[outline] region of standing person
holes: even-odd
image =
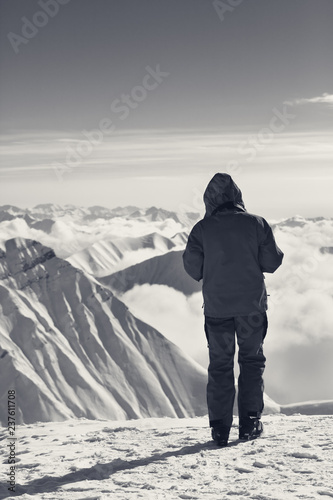
[[[238,388],[239,438],[243,440],[258,438],[264,429],[260,419],[264,407],[263,396],[264,387],[263,376],[266,358],[263,353],[263,343],[267,330],[267,296],[263,272],[272,273],[280,266],[284,255],[276,244],[271,228],[264,218],[247,212],[244,205],[241,192],[229,174],[217,173],[210,181],[204,193],[204,200],[206,211],[204,218],[195,224],[189,236],[183,258],[184,268],[191,277],[198,281],[203,280],[202,288],[204,301],[205,329],[209,350],[209,359],[207,393],[208,416],[213,438],[219,446],[227,446],[233,415],[233,407],[235,395],[234,372],[235,332],[239,349],[238,361],[240,370]]]

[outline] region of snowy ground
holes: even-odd
[[[175,499],[207,499],[218,500],[231,498],[264,500],[273,499],[318,499],[333,498],[333,472],[332,461],[333,439],[333,416],[281,415],[264,416],[265,434],[259,440],[243,443],[238,441],[237,418],[231,431],[230,442],[228,448],[217,448],[211,440],[206,418],[184,419],[150,419],[126,421],[91,421],[83,419],[18,426],[16,433],[16,494],[8,495],[6,480],[9,469],[7,444],[8,436],[7,429],[2,428],[0,433],[2,462],[0,498],[40,499],[133,500],[142,498],[146,500]]]

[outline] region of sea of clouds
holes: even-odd
[[[306,220],[298,216],[294,221],[274,223],[274,233],[278,244],[284,253],[283,265],[273,274],[266,274],[269,305],[268,314],[269,328],[265,343],[265,353],[267,357],[266,380],[268,394],[280,403],[286,403],[309,399],[332,399],[333,362],[331,362],[333,355],[333,254],[321,249],[333,247],[333,219]],[[207,367],[208,361],[207,346],[203,328],[204,320],[202,305],[202,296],[200,292],[187,297],[182,293],[168,286],[144,284],[128,291],[121,297],[134,314],[153,326],[202,365]],[[0,227],[0,243],[2,248],[6,239],[16,236],[31,238],[55,249],[57,255],[64,258],[95,243],[115,236],[119,237],[136,236],[157,232],[169,238],[184,229],[181,225],[172,220],[154,222],[148,221],[126,220],[119,218],[108,221],[100,219],[91,224],[83,225],[70,218],[55,221],[50,234],[29,227],[23,219],[1,222]],[[155,255],[157,251],[148,249],[126,254],[123,261],[119,261],[111,272]]]
[[[332,397],[333,365],[331,361],[333,354],[333,254],[323,252],[319,249],[333,246],[333,220],[323,220],[321,221],[307,221],[303,227],[280,226],[275,229],[275,236],[278,244],[285,254],[282,266],[273,274],[266,274],[266,285],[269,295],[269,307],[268,312],[269,328],[265,343],[265,353],[267,357],[266,380],[270,396],[278,398],[280,403],[285,403],[318,398],[328,399]],[[137,286],[125,293],[122,298],[135,314],[154,326],[193,357],[197,361],[205,367],[209,363],[203,325],[202,293],[196,293],[189,297],[165,285],[147,285]]]

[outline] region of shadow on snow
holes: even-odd
[[[165,460],[170,457],[174,457],[193,454],[197,453],[203,450],[212,450],[221,449],[212,441],[183,447],[180,449],[163,453],[158,453],[151,456],[134,460],[128,461],[120,459],[115,459],[108,463],[99,463],[89,468],[85,468],[60,476],[46,476],[32,481],[24,485],[16,484],[15,492],[15,496],[22,495],[26,493],[30,494],[45,493],[55,491],[61,486],[66,484],[89,480],[103,480],[107,479],[114,474],[121,471],[133,469]],[[239,440],[228,443],[228,448],[237,445]],[[13,495],[13,492],[8,491],[2,498],[6,498]]]

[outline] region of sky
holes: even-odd
[[[301,214],[306,217],[332,216],[333,104],[332,26],[333,4],[330,0],[280,0],[276,2],[264,0],[228,0],[224,1],[176,0],[24,0],[0,0],[1,34],[0,63],[0,192],[2,203],[28,207],[41,203],[117,206],[134,205],[145,207],[153,205],[175,210],[203,211],[202,194],[211,177],[217,172],[228,172],[241,188],[247,210],[275,219]]]

